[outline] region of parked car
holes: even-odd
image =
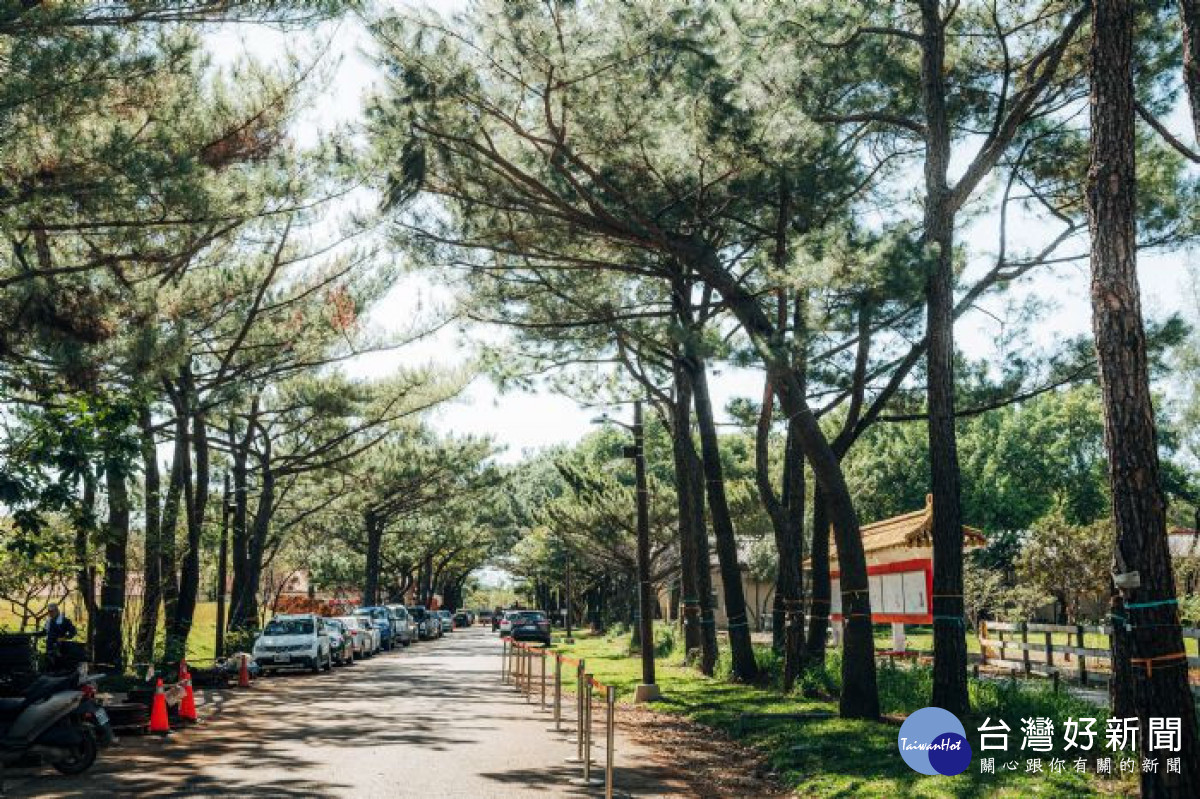
[[[515,611],[510,614],[511,634],[514,641],[538,641],[549,647],[551,643],[551,625],[547,615],[544,611],[525,610],[521,611]]]
[[[498,625],[499,633],[502,635],[511,635],[512,629],[512,616],[519,611],[505,611],[501,617]]]
[[[454,627],[453,620],[453,614],[448,610],[437,610],[436,614],[440,622],[442,633],[453,632]]]
[[[457,628],[466,628],[471,626],[471,618],[469,613],[464,611],[460,611],[454,615],[453,620],[454,626]]]
[[[351,632],[341,619],[331,618],[325,618],[324,622],[330,637],[330,651],[336,665],[345,665],[352,664],[354,660],[354,645]]]
[[[323,618],[310,614],[280,614],[271,619],[255,642],[252,655],[267,673],[282,668],[306,668],[315,673],[333,667],[329,636]]]
[[[368,618],[359,616],[344,616],[338,618],[352,634],[355,650],[355,658],[367,658],[372,656],[377,648],[376,643],[377,633],[374,626]]]
[[[432,613],[422,606],[409,606],[408,610],[417,626],[418,636],[418,640],[431,640],[440,637],[440,621],[435,618]]]
[[[353,615],[368,617],[379,632],[379,648],[383,651],[391,651],[395,646],[395,636],[390,612],[386,607],[380,606],[359,607]]]
[[[413,620],[406,607],[402,605],[388,605],[387,608],[391,616],[396,640],[404,646],[409,646],[416,637]]]

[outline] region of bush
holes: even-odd
[[[669,657],[674,653],[678,643],[677,630],[673,625],[667,624],[663,624],[654,626],[654,649],[655,657],[660,659]]]

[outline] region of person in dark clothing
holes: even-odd
[[[45,624],[44,630],[46,637],[46,650],[48,659],[51,664],[56,663],[59,657],[58,646],[60,641],[74,638],[77,633],[77,629],[69,617],[62,613],[55,602],[48,606],[49,615]]]

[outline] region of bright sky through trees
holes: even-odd
[[[988,298],[956,324],[957,346],[973,359],[1002,359],[1005,351],[1050,348],[1057,340],[1090,333],[1087,259],[1038,270],[1006,293]],[[351,17],[308,31],[292,33],[260,28],[216,31],[208,39],[217,64],[244,52],[270,62],[291,53],[303,59],[319,58],[328,71],[327,85],[294,134],[302,144],[332,127],[359,124],[364,98],[378,83],[379,75],[367,52],[361,22]],[[505,449],[499,459],[515,462],[524,451],[579,439],[599,412],[548,390],[499,392],[485,377],[477,378],[459,400],[437,410],[430,421],[445,432],[492,435]],[[475,340],[507,335],[504,331],[450,326],[401,352],[374,353],[351,364],[352,372],[371,377],[387,375],[398,366],[432,361],[445,364],[458,364],[471,359]],[[1146,254],[1138,261],[1143,303],[1150,321],[1182,309],[1196,261],[1192,252]],[[450,292],[433,285],[426,275],[409,275],[374,310],[371,321],[391,331],[402,329],[415,317],[421,317],[450,302]],[[725,423],[732,420],[723,412],[727,403],[737,397],[756,397],[762,390],[758,370],[725,367],[713,379],[714,404]],[[990,211],[974,215],[960,239],[970,248],[971,268],[978,268],[994,255],[998,217]],[[1036,301],[1047,307],[1047,312],[1034,322],[1024,340],[1007,341],[1012,332],[1003,325],[1005,305]],[[1038,218],[1028,217],[1010,221],[1010,247],[1032,247],[1045,240],[1047,229]],[[463,0],[416,0],[391,4],[397,7],[422,4],[448,15],[467,6]],[[1182,104],[1167,122],[1176,132],[1187,130],[1188,116]],[[1087,241],[1081,238],[1069,252],[1085,254]],[[920,176],[914,173],[914,193]]]

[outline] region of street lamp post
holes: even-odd
[[[653,630],[653,588],[650,573],[649,513],[647,480],[645,466],[644,431],[642,404],[638,399],[634,404],[634,422],[632,426],[613,421],[633,433],[634,445],[625,449],[625,456],[634,460],[635,475],[637,529],[637,562],[639,589],[639,632],[641,640],[642,682],[635,690],[634,702],[652,701],[661,698],[661,692],[656,683]]]

